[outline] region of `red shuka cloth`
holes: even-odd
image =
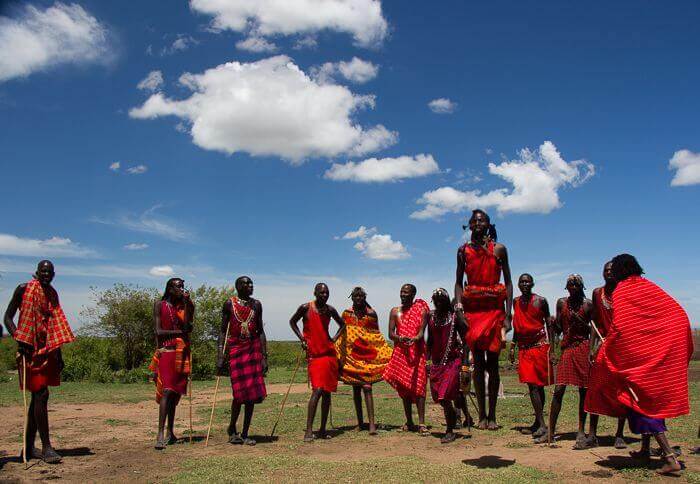
[[[242,304],[237,297],[231,298],[232,308],[230,321],[228,345],[229,351],[229,366],[233,400],[237,403],[261,403],[267,395],[263,372],[263,362],[264,358],[260,336],[261,330],[257,323],[258,319],[254,313],[253,308]],[[248,321],[248,326],[243,325],[244,321]]]
[[[489,241],[487,249],[468,243],[464,244],[465,272],[467,281],[462,300],[469,328],[466,337],[468,345],[472,351],[479,351],[500,352],[501,346],[501,330],[505,315],[504,307],[505,295],[505,287],[499,283],[501,276],[501,266],[494,253],[494,241]],[[479,297],[480,293],[484,293],[484,297]]]
[[[543,386],[552,384],[554,374],[549,359],[549,345],[546,339],[545,322],[545,315],[540,307],[536,307],[533,303],[538,296],[534,293],[529,303],[525,303],[520,296],[514,300],[514,315],[513,319],[514,339],[518,345],[518,370],[520,382]]]
[[[672,418],[689,413],[688,381],[687,368],[693,349],[693,345],[689,319],[682,307],[667,293],[649,280],[638,276],[631,276],[618,284],[613,294],[613,320],[607,337],[598,353],[591,375],[591,383],[585,402],[585,410],[592,413],[620,417],[627,415],[629,409],[651,418]]]
[[[397,390],[401,398],[408,398],[414,401],[419,397],[424,397],[426,393],[426,383],[427,379],[425,342],[421,340],[408,346],[402,343],[396,343],[391,359],[384,372],[384,380]],[[422,299],[416,299],[410,309],[404,313],[400,313],[396,326],[396,332],[399,336],[416,337],[421,327],[423,314],[429,311],[429,305]]]
[[[607,335],[613,319],[612,300],[605,295],[604,287],[594,289],[592,296],[593,308],[593,319],[600,334],[604,337]]]
[[[155,381],[156,385],[156,401],[159,402],[165,390],[170,390],[184,396],[187,392],[188,376],[190,372],[190,356],[189,342],[179,337],[169,337],[160,343],[160,347],[156,352],[149,368],[156,373]],[[184,324],[185,314],[184,307],[175,307],[166,301],[161,301],[159,309],[161,328],[165,330],[173,330],[180,329]]]
[[[428,327],[430,347],[430,353],[432,364],[430,368],[430,385],[431,393],[434,403],[446,400],[455,400],[458,396],[460,389],[460,371],[463,355],[463,341],[464,335],[458,331],[455,322],[455,316],[453,312],[449,313],[444,324],[437,324],[435,320],[435,313],[431,311]]]
[[[330,320],[330,315],[323,315],[318,312],[313,301],[308,304],[308,309],[304,320],[303,335],[307,345],[308,373],[312,388],[332,392],[337,391],[338,375],[338,364],[335,347],[329,335],[328,331]]]

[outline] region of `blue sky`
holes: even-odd
[[[513,273],[533,272],[539,292],[552,300],[562,295],[566,274],[580,272],[590,290],[600,284],[602,264],[620,251],[636,254],[649,276],[681,301],[697,327],[700,316],[697,204],[700,200],[700,127],[698,2],[507,2],[330,0],[321,7],[309,7],[311,0],[289,0],[287,12],[266,1],[193,0],[189,2],[1,2],[0,40],[11,47],[0,52],[0,151],[4,202],[0,208],[0,300],[7,301],[15,285],[28,279],[38,259],[49,256],[57,266],[56,284],[73,324],[80,325],[79,308],[89,303],[90,287],[105,288],[118,281],[162,288],[170,273],[184,277],[189,285],[229,283],[241,273],[252,275],[265,308],[269,335],[278,339],[292,338],[286,322],[297,305],[310,299],[314,282],[328,281],[334,306],[346,308],[353,285],[363,284],[384,325],[402,282],[414,282],[426,300],[436,286],[453,288],[455,254],[464,234],[460,226],[472,208],[487,208],[510,254]]]

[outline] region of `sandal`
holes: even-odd
[[[232,434],[227,442],[234,445],[241,445],[244,443],[244,439],[238,434]]]
[[[616,437],[614,443],[614,448],[617,449],[623,449],[627,448],[627,445],[623,438],[619,437]]]
[[[155,446],[153,447],[157,450],[163,450],[166,448],[167,444],[165,440],[161,439],[162,440],[157,440]]]
[[[255,446],[257,442],[253,439],[246,437],[245,439],[244,437],[242,444],[244,445],[251,446]]]
[[[675,452],[664,455],[663,457],[666,462],[664,464],[662,468],[656,470],[656,473],[660,475],[679,476],[682,469],[682,467],[677,458]],[[667,462],[671,458],[672,463]]]
[[[441,444],[445,444],[453,442],[456,440],[457,436],[454,432],[451,432],[446,434],[441,438],[440,442]]]
[[[419,425],[418,430],[419,435],[422,436],[426,436],[430,435],[430,433],[427,426],[423,424],[424,425]]]
[[[413,424],[404,423],[398,430],[400,432],[414,432],[415,430],[415,425]]]
[[[54,449],[50,448],[44,452],[43,453],[43,458],[42,456],[43,461],[49,464],[56,464],[60,463],[62,459],[60,455],[59,455]]]

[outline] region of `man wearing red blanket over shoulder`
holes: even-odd
[[[627,416],[632,432],[643,435],[641,451],[631,453],[633,457],[648,460],[650,456],[650,439],[653,434],[664,454],[664,465],[657,471],[661,474],[676,474],[682,469],[666,437],[665,419],[689,414],[689,405],[687,368],[693,349],[689,319],[682,307],[668,294],[652,282],[642,277],[643,271],[635,258],[628,254],[621,254],[612,259],[612,272],[617,284],[612,297],[613,321],[597,356],[591,372],[589,390],[585,403],[586,412],[617,417]]]

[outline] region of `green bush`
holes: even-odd
[[[293,368],[296,364],[298,356],[302,353],[301,346],[298,341],[268,341],[268,363],[270,367],[278,367]]]
[[[0,339],[0,372],[4,372],[9,370],[16,369],[16,359],[15,361],[16,354],[17,344],[11,337],[7,336]]]

